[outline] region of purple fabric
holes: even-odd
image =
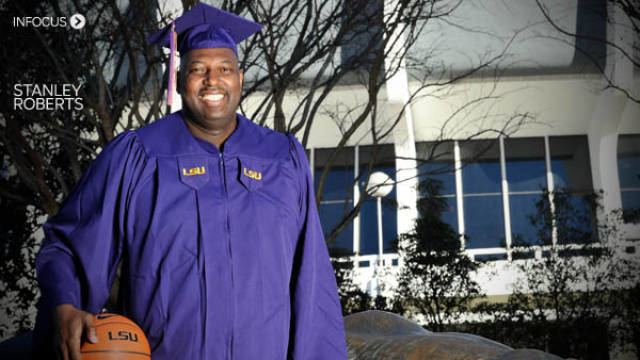
[[[201,24],[187,30],[181,39],[179,50],[181,54],[185,54],[189,51],[195,49],[220,48],[230,48],[237,56],[237,45],[235,41],[225,29],[209,24]]]
[[[334,277],[314,201],[312,181],[303,148],[294,138],[262,128],[239,115],[237,130],[227,139],[222,154],[213,146],[198,141],[190,134],[179,111],[136,131],[124,133],[112,141],[93,163],[58,214],[45,224],[46,239],[35,263],[42,294],[35,336],[42,338],[49,330],[48,316],[53,306],[68,302],[95,314],[105,305],[118,263],[123,258],[122,291],[123,312],[143,328],[152,346],[152,359],[347,359],[342,316]]]
[[[213,48],[231,48],[237,55],[237,44],[261,30],[262,25],[236,15],[205,4],[199,3],[175,20],[175,30],[179,36],[178,47],[182,56],[192,49]],[[171,24],[148,37],[149,44],[157,44],[164,47],[169,47],[172,30]]]

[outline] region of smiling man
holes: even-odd
[[[81,341],[97,341],[91,315],[105,306],[118,264],[122,263],[119,311],[139,324],[150,341],[153,360],[186,359],[346,359],[344,329],[335,281],[314,202],[313,185],[304,151],[295,137],[263,129],[237,113],[244,78],[237,59],[237,43],[261,29],[259,25],[201,3],[176,20],[175,24],[151,37],[151,41],[168,47],[177,42],[182,58],[178,87],[185,108],[140,129],[121,134],[102,151],[58,213],[45,224],[46,239],[35,263],[42,294],[35,333],[41,351],[50,359],[49,345],[61,359],[78,359]]]
[[[179,88],[182,95],[188,127],[195,136],[210,142],[218,147],[222,145],[224,141],[235,129],[236,121],[236,112],[239,104],[243,80],[243,74],[239,67],[236,55],[230,48],[205,48],[203,49],[194,49],[188,52],[181,71]]]

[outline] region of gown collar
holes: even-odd
[[[247,133],[252,124],[249,120],[240,114],[236,114],[237,124],[234,130],[225,141],[222,147],[222,153],[229,156],[236,155],[240,153],[250,139]],[[179,115],[176,120],[177,120],[179,129],[179,135],[187,146],[187,148],[196,149],[196,152],[204,151],[211,154],[219,155],[220,151],[216,146],[204,140],[198,138],[191,133],[186,123],[186,119],[183,112],[180,111],[175,114]]]

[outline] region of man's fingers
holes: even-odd
[[[97,343],[98,340],[94,323],[94,319],[93,315],[89,314],[87,314],[84,318],[84,332],[86,337],[89,342],[93,343]]]
[[[69,357],[66,344],[62,343],[58,348],[57,346],[57,356],[59,360],[69,360]]]
[[[93,343],[97,342],[96,332],[93,321],[93,315],[80,310],[69,304],[63,304],[56,307],[54,314],[54,319],[56,326],[54,341],[56,344],[56,357],[65,360],[81,360],[80,350],[81,342],[85,339]]]
[[[70,357],[68,357],[72,360],[81,360],[80,349],[80,337],[75,336],[68,340],[67,346]]]
[[[73,326],[70,330],[69,335],[70,335],[66,340],[67,349],[69,356],[70,360],[81,360],[80,351],[81,340],[83,335],[84,327],[81,321],[76,321],[82,319],[78,319],[73,322]]]

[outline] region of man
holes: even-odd
[[[52,337],[59,359],[78,359],[81,340],[96,341],[91,315],[103,309],[118,265],[122,261],[120,311],[141,326],[150,342],[153,359],[346,359],[346,349],[343,324],[336,286],[314,201],[312,182],[303,147],[292,137],[261,128],[237,113],[244,75],[238,67],[236,43],[256,32],[261,26],[201,3],[175,21],[182,61],[179,88],[184,108],[136,131],[122,133],[107,146],[90,167],[59,213],[45,225],[46,239],[35,263],[42,294],[35,335],[41,341]],[[153,42],[169,45],[174,34],[170,27],[151,37]]]

